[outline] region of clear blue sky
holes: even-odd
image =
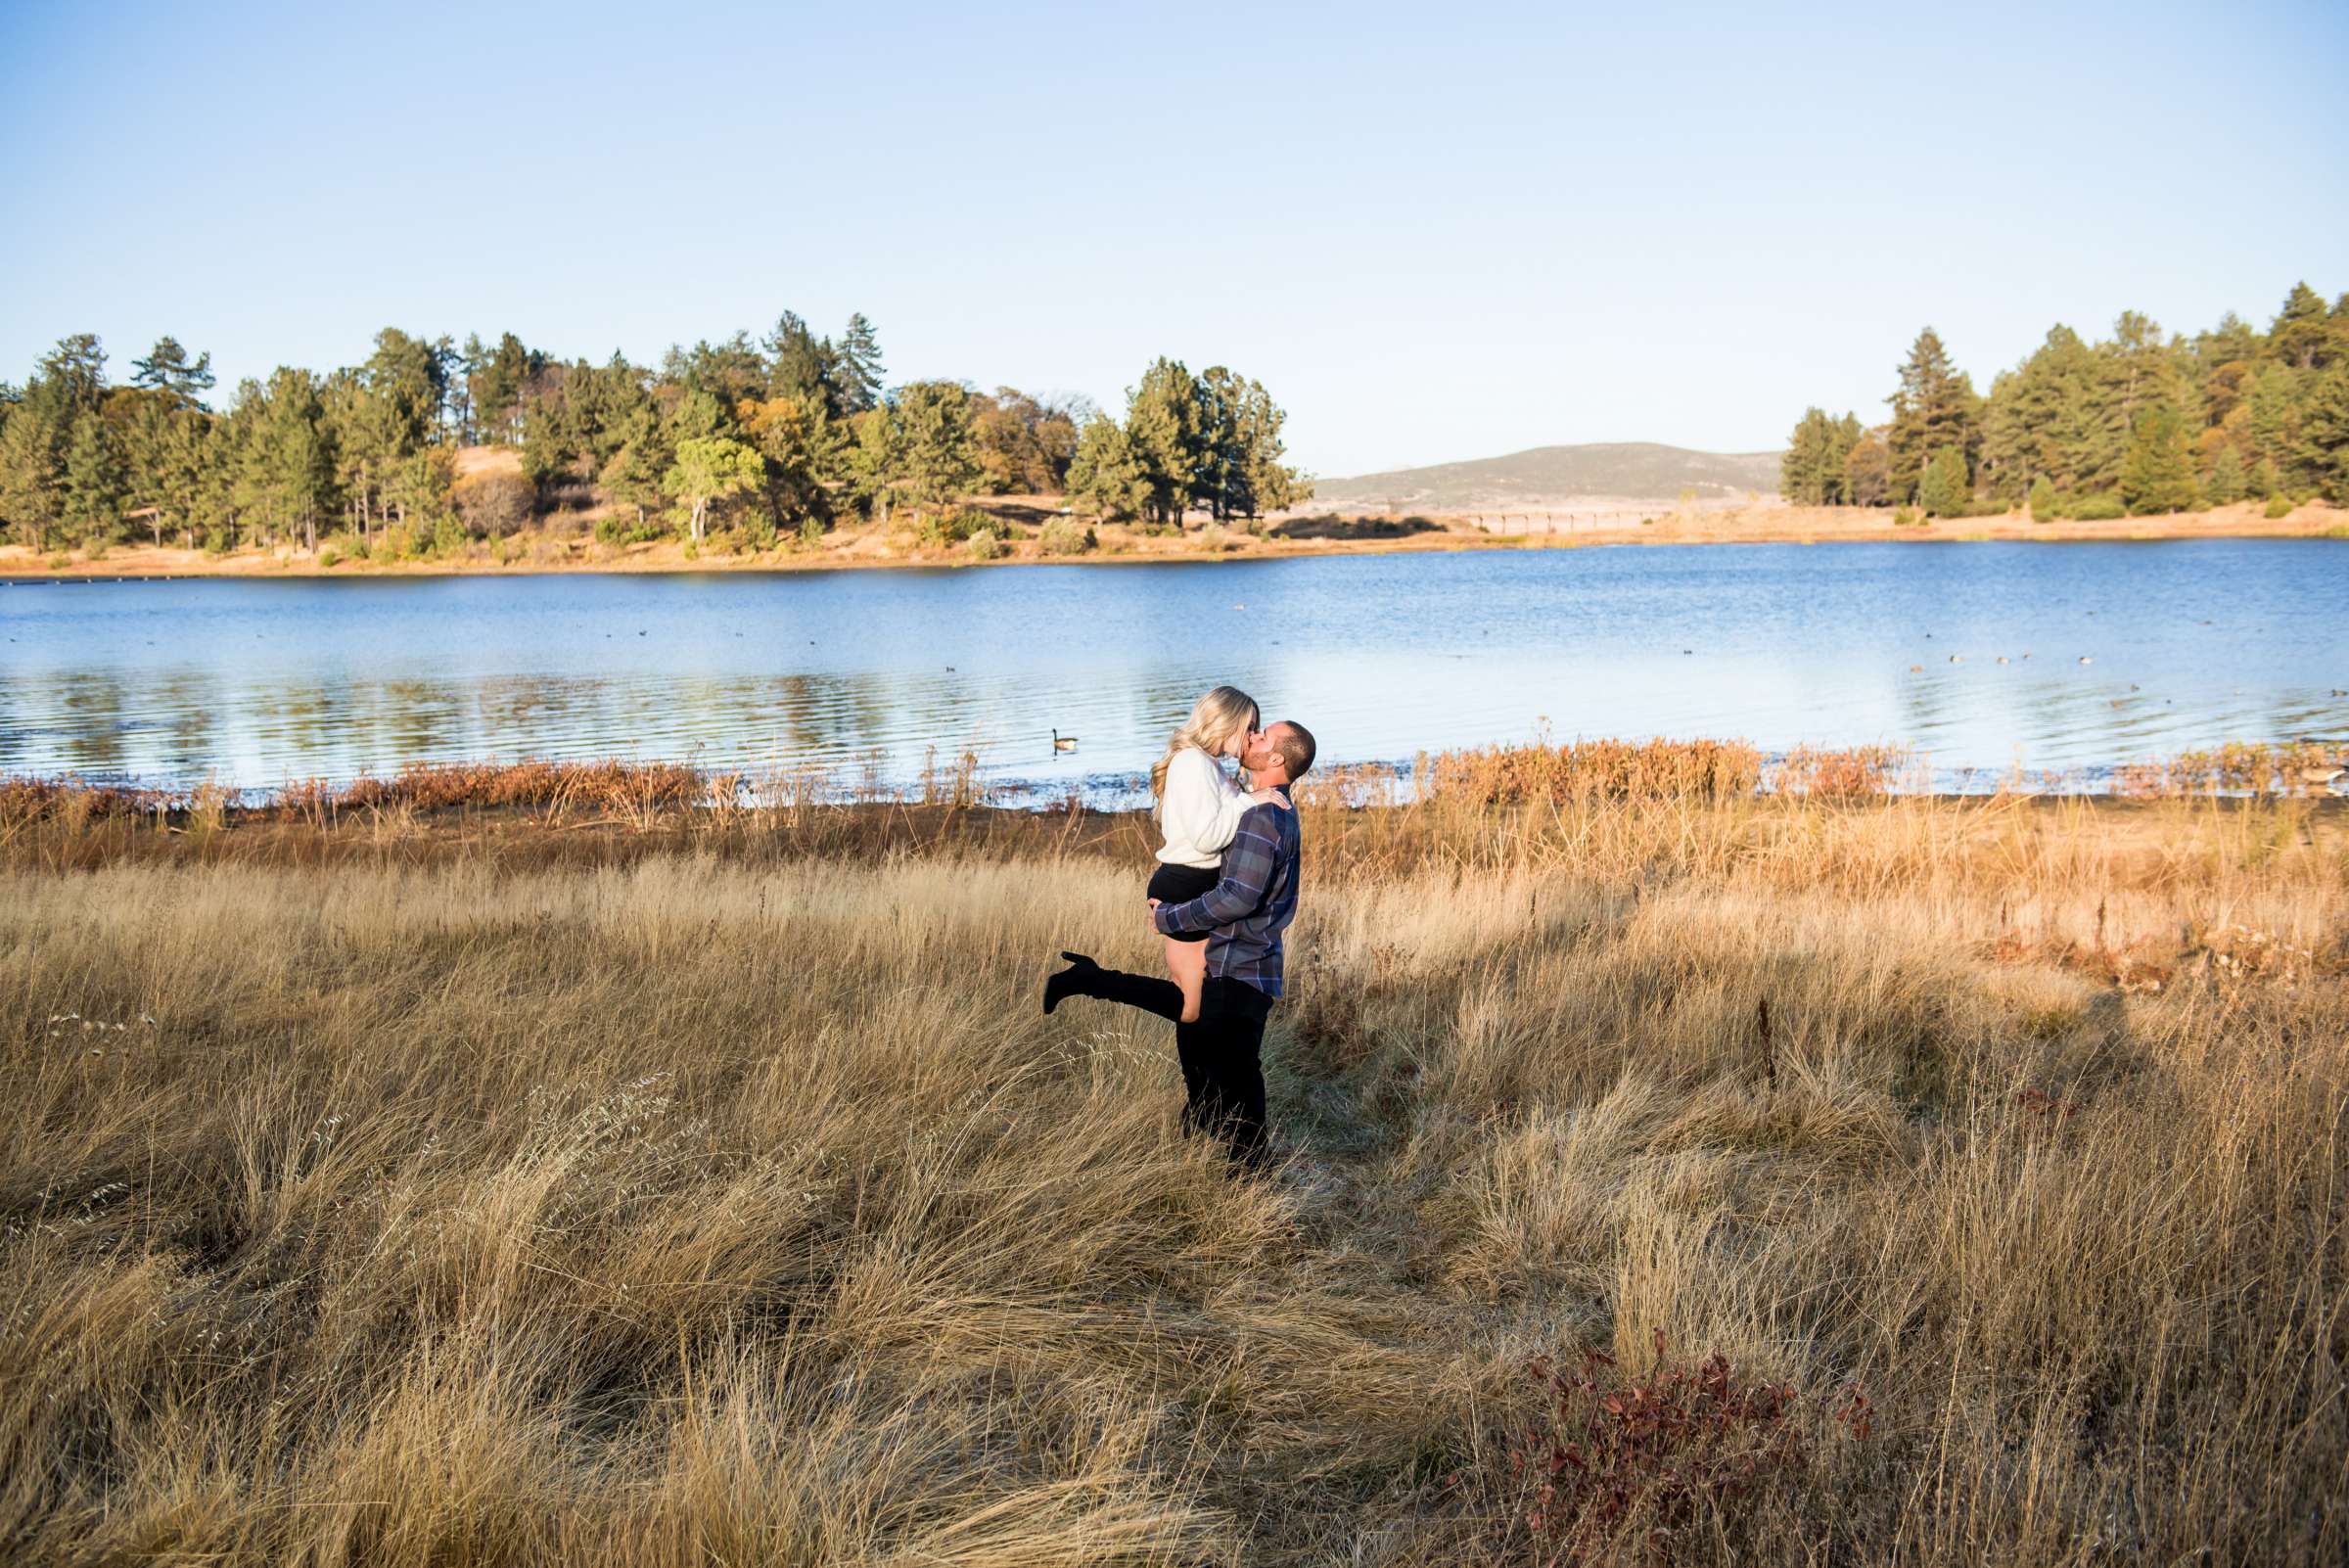
[[[879,325],[892,381],[933,376],[1087,393],[1113,409],[1154,353],[1257,375],[1289,410],[1292,455],[1334,475],[1583,440],[1654,439],[1712,449],[1773,448],[1810,401],[1879,417],[1895,365],[1920,324],[1934,323],[1981,387],[2060,320],[2098,334],[2124,306],[2191,332],[2233,309],[2264,324],[2295,279],[2349,292],[2349,6],[1971,5],[1917,19],[1899,7],[1605,7],[1451,5],[931,6],[160,6],[17,0],[0,11],[6,156],[0,166],[0,378],[19,380],[58,336],[99,332],[118,373],[161,333],[213,352],[225,384],[287,362],[322,368],[362,358],[376,329],[518,335],[560,355],[656,357],[668,343],[766,327],[787,306],[827,332],[859,308]]]

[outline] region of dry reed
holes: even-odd
[[[422,788],[359,810],[229,812],[214,826],[43,807],[0,850],[0,1553],[27,1563],[1193,1563],[2332,1562],[2349,1550],[2344,1119],[2349,1117],[2349,822],[2331,803],[2281,799],[2127,803],[1720,791],[1689,790],[1535,789],[1500,804],[1452,788],[1365,810],[1359,780],[1320,779],[1303,807],[1309,882],[1267,1056],[1282,1172],[1242,1182],[1174,1130],[1179,1089],[1164,1027],[1086,1002],[1036,1015],[1043,964],[1075,941],[1134,968],[1157,961],[1137,909],[1148,833],[1136,818],[898,803],[852,808],[728,787],[724,808],[566,793],[470,816]],[[1569,1444],[1596,1482],[1546,1473]]]

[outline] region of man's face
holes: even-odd
[[[1274,742],[1276,736],[1288,727],[1282,723],[1276,722],[1265,730],[1249,732],[1241,757],[1241,765],[1253,774],[1286,766]]]

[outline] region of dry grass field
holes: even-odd
[[[533,793],[480,810],[395,790],[240,815],[209,799],[159,819],[55,792],[0,792],[0,1558],[41,1564],[1237,1564],[2339,1563],[2348,1552],[2349,818],[2327,800],[2038,801],[1629,788],[1434,792],[1419,805],[1349,809],[1339,777],[1307,804],[1305,902],[1267,1049],[1279,1171],[1239,1180],[1174,1129],[1179,1089],[1166,1026],[1082,1000],[1039,1016],[1040,977],[1059,946],[1154,964],[1138,901],[1148,831],[1132,817],[810,803],[689,809],[656,784]]]

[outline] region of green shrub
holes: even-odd
[[[1056,517],[1045,523],[1039,533],[1039,546],[1043,554],[1049,556],[1071,556],[1089,552],[1097,547],[1098,539],[1093,530],[1073,517]]]
[[[339,564],[343,558],[340,552],[332,546],[322,547],[319,557],[319,566],[323,569],[331,569]]]
[[[2280,520],[2287,516],[2294,508],[2294,503],[2286,496],[2279,495],[2269,500],[2263,510],[2263,517],[2268,520]]]
[[[1891,521],[1893,527],[1900,528],[1921,526],[1925,523],[1924,514],[1915,506],[1902,505],[1895,508]]]
[[[797,540],[800,548],[811,550],[820,547],[825,530],[822,522],[813,515],[802,520],[797,530]]]
[[[980,528],[971,532],[963,543],[966,553],[973,562],[983,562],[996,559],[1006,553],[1006,548],[991,528]]]
[[[2059,519],[2064,515],[2065,498],[2045,476],[2040,476],[2032,484],[2027,505],[2032,521],[2043,524]]]
[[[2069,511],[2073,519],[2083,521],[2108,521],[2121,519],[2128,514],[2119,494],[2113,491],[2096,491],[2075,497]]]
[[[982,530],[993,533],[999,527],[995,519],[980,509],[966,507],[951,514],[925,518],[919,531],[919,541],[926,546],[938,546],[964,542]]]
[[[667,527],[649,518],[639,523],[624,514],[609,514],[596,520],[593,530],[594,537],[601,543],[617,546],[653,541],[665,537],[668,531]]]
[[[1933,456],[1926,466],[1920,484],[1918,500],[1927,514],[1939,517],[1964,516],[1971,499],[1966,460],[1958,448],[1944,448]]]

